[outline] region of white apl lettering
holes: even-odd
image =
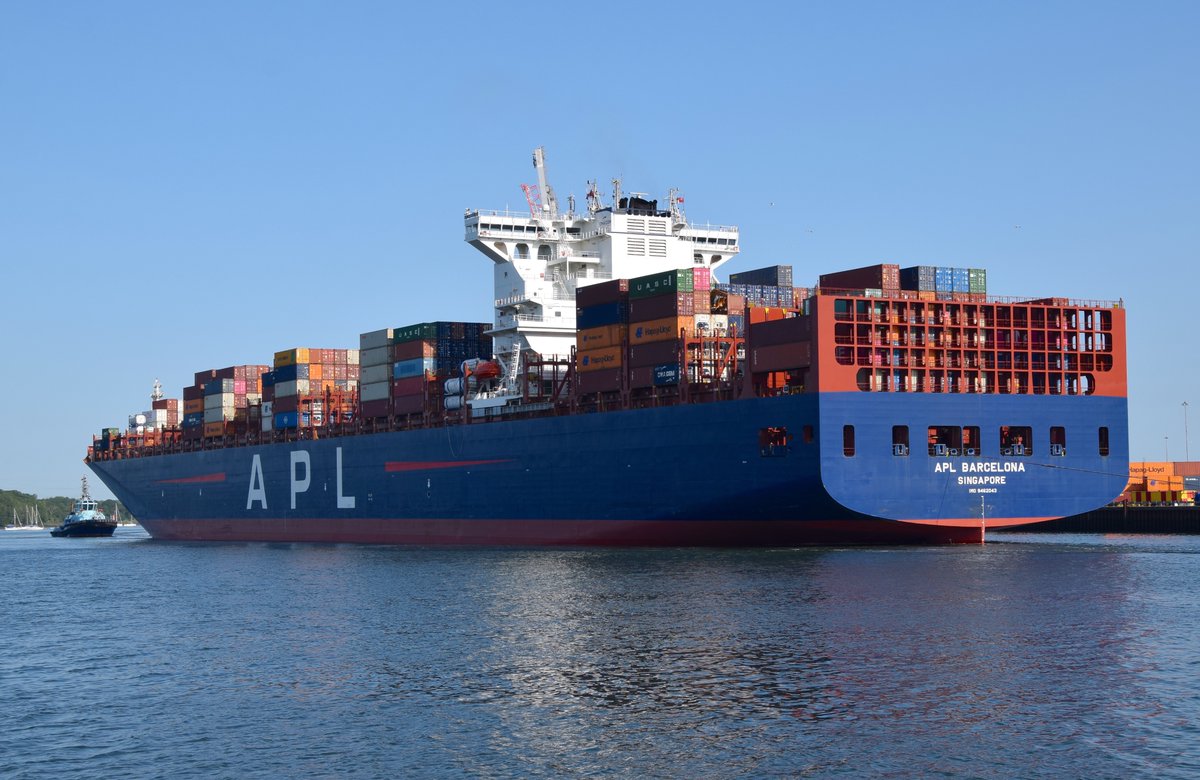
[[[342,509],[354,509],[356,504],[356,500],[354,496],[345,496],[343,493],[343,471],[342,448],[337,446],[336,451],[336,475],[337,497],[337,508]]]
[[[246,508],[248,511],[256,500],[261,502],[261,509],[267,509],[267,500],[260,455],[254,454],[252,462],[249,491]]]
[[[311,462],[309,453],[303,449],[290,452],[290,475],[291,509],[296,509],[296,498],[299,493],[307,492],[311,482]],[[304,467],[304,474],[303,481],[299,479],[298,468],[302,463]]]

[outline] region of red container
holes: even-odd
[[[807,341],[749,348],[750,355],[751,371],[755,373],[783,371],[790,369],[810,367],[811,361],[811,342]]]
[[[291,412],[298,411],[299,407],[299,397],[294,395],[289,396],[279,397],[273,400],[273,412]]]
[[[183,399],[185,402],[198,400],[203,401],[204,397],[204,389],[203,385],[197,384],[197,385],[185,387],[182,392]]]
[[[179,406],[179,399],[163,398],[163,399],[152,400],[152,409],[159,410],[159,409],[170,410],[178,410]]]
[[[581,395],[601,392],[620,391],[623,369],[619,368],[585,372],[575,374],[578,385],[578,391]]]
[[[752,347],[770,346],[811,340],[812,334],[811,317],[805,316],[793,317],[752,324],[749,330],[749,342]]]
[[[576,291],[576,307],[581,308],[587,308],[595,305],[622,301],[628,297],[629,283],[627,279],[617,279],[580,288]]]
[[[674,340],[654,342],[630,346],[630,355],[629,364],[631,368],[653,366],[670,363],[677,363],[679,359],[679,339]]]
[[[214,378],[221,379],[237,379],[236,374],[239,369],[243,369],[243,379],[244,377],[244,369],[241,367],[231,366],[219,369],[214,372]]]
[[[641,298],[631,299],[629,303],[629,317],[630,323],[656,320],[674,316],[687,316],[695,313],[694,298],[693,292],[684,292],[671,295],[659,295],[647,298]]]
[[[900,289],[900,272],[898,264],[878,264],[870,266],[828,274],[822,274],[819,278],[820,287],[835,289],[880,289],[888,291]]]
[[[391,402],[389,398],[374,400],[360,403],[361,413],[364,418],[372,418],[387,417],[390,413]]]
[[[414,414],[424,412],[425,398],[421,395],[392,398],[393,414]]]
[[[707,314],[711,312],[711,291],[706,289],[704,290],[697,290],[693,292],[693,310],[695,314]]]
[[[212,369],[194,373],[194,386],[201,388],[201,394],[203,391],[203,386],[213,379],[217,378],[217,372]]]
[[[411,395],[423,396],[425,391],[426,380],[423,376],[419,376],[395,380],[392,381],[392,397],[413,396]]]
[[[437,357],[437,342],[430,340],[415,340],[393,345],[393,358],[395,362],[419,358],[432,358]]]

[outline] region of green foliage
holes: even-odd
[[[75,498],[61,497],[39,498],[35,495],[13,490],[0,490],[0,525],[7,525],[13,521],[14,508],[21,523],[26,522],[27,508],[36,506],[42,522],[47,528],[58,525],[72,510]],[[99,501],[103,512],[111,518],[119,503],[114,500]],[[123,505],[120,506],[122,519],[128,519],[130,515]]]

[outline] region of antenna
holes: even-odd
[[[153,386],[151,396],[152,401],[156,401],[161,400],[164,396],[162,389],[162,386],[158,378],[155,378]]]

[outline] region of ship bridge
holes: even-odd
[[[595,181],[588,182],[586,210],[577,214],[573,195],[569,197],[566,212],[560,211],[554,192],[547,181],[543,149],[533,152],[538,184],[523,186],[529,211],[467,210],[464,216],[466,241],[493,261],[495,322],[492,332],[495,353],[508,370],[505,384],[515,392],[521,353],[529,349],[545,357],[568,357],[575,343],[575,295],[578,288],[614,278],[631,278],[670,270],[703,267],[715,270],[740,252],[738,229],[732,226],[690,224],[685,215],[683,198],[676,189],[669,192],[665,209],[643,192],[622,193],[620,180],[614,178],[611,202],[605,205]]]

